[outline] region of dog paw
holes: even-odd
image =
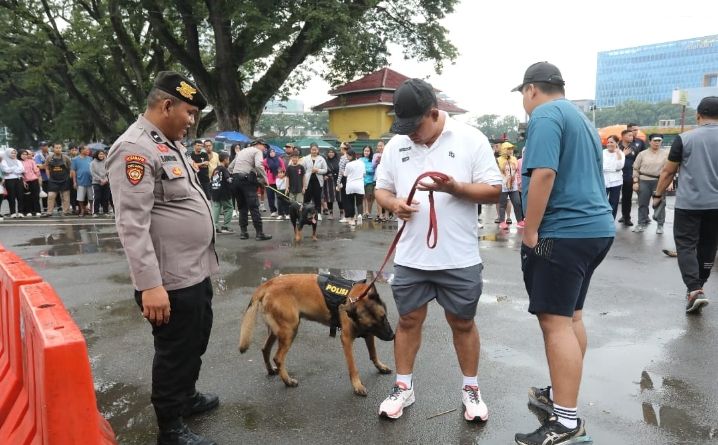
[[[378,366],[377,368],[380,374],[390,374],[394,371],[392,369],[386,366]]]
[[[285,385],[288,387],[296,387],[298,386],[298,382],[296,379],[290,378],[286,380],[284,380]]]
[[[355,395],[366,397],[368,393],[366,389],[363,385],[358,386],[360,387],[354,387],[354,391],[353,391]]]
[[[275,366],[274,368],[271,368],[267,369],[267,372],[269,376],[273,376],[278,374],[278,370]]]

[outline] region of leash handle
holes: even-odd
[[[369,290],[375,283],[394,252],[401,237],[407,221],[405,220],[395,236],[384,259],[382,264],[377,272],[375,276],[362,293],[354,299],[350,298],[350,302],[354,303],[367,296]],[[429,228],[427,234],[427,246],[431,249],[435,248],[438,240],[438,226],[435,209],[433,191],[429,191],[429,211],[430,215]],[[440,172],[429,171],[421,174],[416,179],[407,198],[406,204],[410,206],[413,202],[413,198],[421,180],[428,177],[437,178],[444,180],[448,180],[449,176]]]

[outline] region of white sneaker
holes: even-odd
[[[362,215],[360,214],[361,215],[357,215],[356,220],[357,224],[362,224]]]
[[[273,212],[269,215],[272,217],[277,217],[277,212]]]
[[[37,217],[41,217],[41,213],[35,213],[35,215],[33,216]]]
[[[664,233],[663,226],[662,224],[657,225],[656,234],[662,234]]]
[[[484,226],[483,224],[479,222],[478,224],[478,228],[481,229],[485,228],[484,227]]]
[[[0,222],[4,221],[4,219],[1,215],[0,218]]]
[[[462,391],[462,401],[465,407],[464,417],[468,421],[475,421],[477,418],[485,422],[488,418],[488,409],[481,397],[480,390],[475,386],[465,385]]]
[[[344,217],[343,217],[337,222],[342,223],[346,223],[349,221]]]
[[[264,204],[263,202],[260,206],[259,210],[262,212],[266,212],[266,209]]]
[[[321,213],[317,213],[317,219],[318,221],[322,221],[322,215]]]
[[[16,213],[17,217],[20,218],[24,218],[24,215],[21,213]]]
[[[32,217],[33,216],[32,213],[26,213],[26,215],[24,216],[28,217]]]
[[[379,408],[379,415],[392,419],[396,419],[402,416],[404,408],[410,406],[415,402],[415,398],[413,388],[407,388],[405,384],[397,381],[390,394],[381,404]]]
[[[232,217],[234,218],[238,217],[238,212],[237,210],[233,210],[233,212]]]

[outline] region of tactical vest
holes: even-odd
[[[320,274],[316,280],[323,294],[327,306],[331,314],[330,325],[330,336],[335,337],[337,328],[341,328],[339,314],[339,306],[345,302],[353,286],[358,283],[367,281],[365,280],[357,281],[353,281],[335,277],[327,274]]]
[[[47,162],[47,172],[49,180],[54,183],[63,183],[69,179],[69,169],[66,164],[64,156],[56,157],[58,156],[52,156]]]

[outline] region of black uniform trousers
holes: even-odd
[[[196,390],[195,384],[198,379],[202,361],[201,357],[206,351],[211,331],[213,319],[212,303],[213,291],[210,277],[197,284],[183,289],[168,291],[171,311],[169,323],[161,326],[152,325],[155,353],[152,368],[152,390],[151,399],[160,427],[182,416]],[[135,290],[135,300],[142,308],[141,292]]]
[[[239,210],[239,225],[242,232],[246,232],[248,225],[248,211],[251,215],[253,225],[257,234],[263,233],[261,214],[259,210],[259,202],[257,194],[257,190],[258,184],[254,181],[249,179],[249,175],[237,174],[232,176],[235,189],[235,194]]]
[[[312,174],[308,182],[307,188],[304,194],[304,203],[313,202],[317,212],[321,212],[322,188],[316,175],[317,174]]]
[[[621,214],[625,222],[631,220],[632,199],[633,193],[633,179],[631,178],[627,179],[625,177],[621,191]]]
[[[674,240],[676,245],[678,265],[684,282],[689,292],[701,289],[709,277],[714,263],[718,246],[718,209],[706,210],[689,210],[676,208],[674,214]]]

